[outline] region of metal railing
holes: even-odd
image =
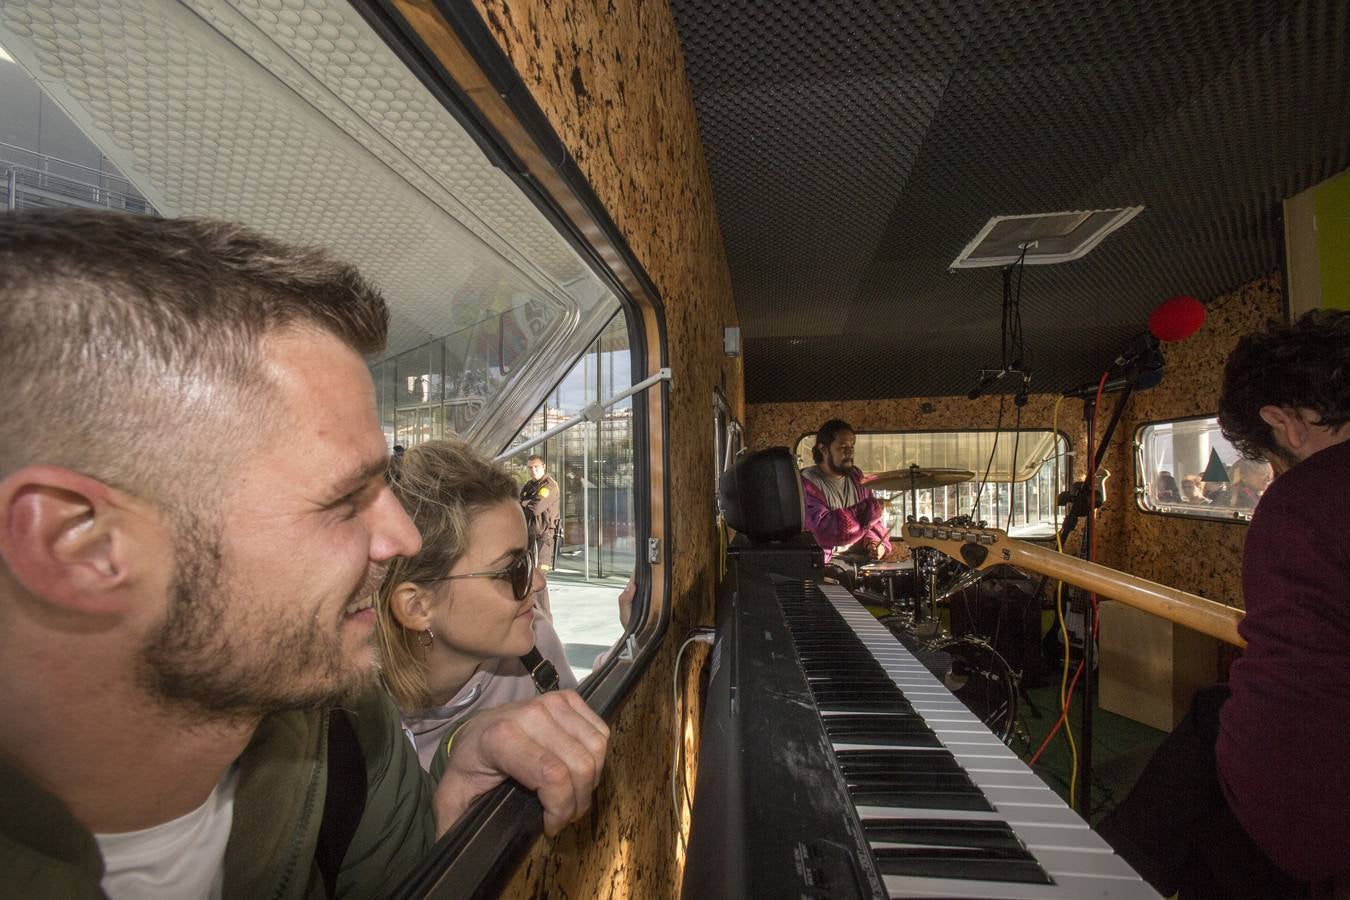
[[[148,214],[156,213],[152,204],[123,176],[96,168],[66,161],[0,141],[0,172],[3,176],[3,193],[6,209],[65,207],[105,208]]]

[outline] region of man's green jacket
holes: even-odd
[[[225,898],[274,898],[278,900],[308,900],[327,896],[315,855],[328,786],[328,742],[330,710],[279,712],[264,719],[239,761],[240,768],[223,882]],[[374,689],[346,709],[353,726],[367,775],[364,808],[338,872],[337,895],[344,898],[376,897],[388,892],[429,850],[436,839],[429,780],[401,729],[398,712],[382,690]],[[6,896],[33,898],[102,898],[103,863],[95,840],[58,799],[39,788],[8,764],[0,760],[0,883]]]

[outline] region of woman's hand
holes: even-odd
[[[444,773],[436,789],[434,803],[438,835],[444,833],[479,796],[511,777],[536,793],[544,810],[544,831],[551,836],[586,813],[603,767],[610,729],[573,690],[555,692],[489,709],[469,719],[453,736]]]

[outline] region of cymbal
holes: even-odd
[[[862,479],[863,486],[876,490],[897,491],[908,491],[912,489],[923,489],[951,485],[973,480],[976,474],[969,470],[945,468],[921,468],[916,466],[908,468],[865,475]]]

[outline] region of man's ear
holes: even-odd
[[[1309,438],[1308,425],[1303,416],[1293,409],[1272,405],[1267,405],[1260,408],[1258,413],[1270,428],[1278,446],[1292,452],[1295,457],[1300,457],[1303,449]]]
[[[0,482],[0,555],[14,577],[35,597],[74,612],[98,614],[123,612],[130,598],[124,588],[138,575],[133,566],[137,558],[138,529],[128,517],[127,498],[100,481],[65,468],[53,466],[31,466],[18,470]]]
[[[395,621],[404,628],[420,633],[430,625],[431,597],[426,589],[410,581],[404,581],[395,587],[390,597],[390,610]]]

